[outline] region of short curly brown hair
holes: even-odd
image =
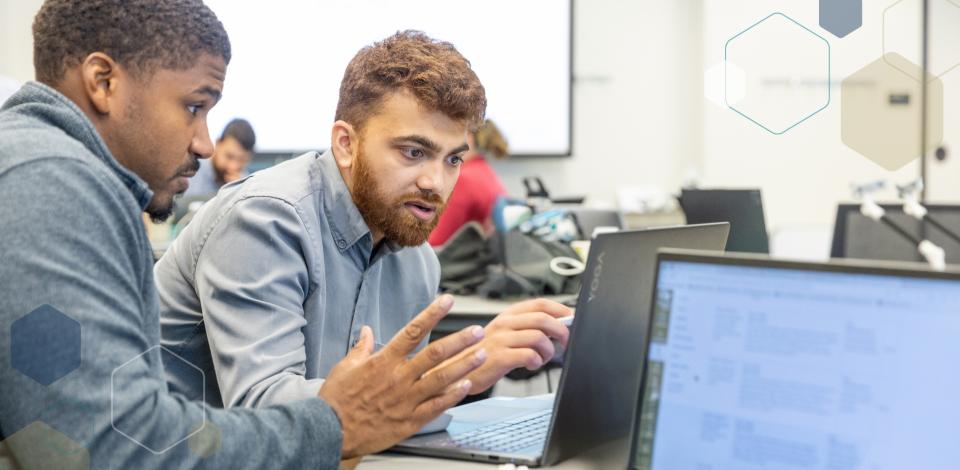
[[[370,117],[374,115],[381,102],[388,94],[404,89],[412,93],[424,108],[441,112],[452,119],[465,122],[472,130],[483,121],[487,103],[484,88],[467,60],[449,43],[432,39],[422,32],[406,30],[360,50],[347,66],[341,84],[335,119],[351,123],[359,132]]]
[[[231,46],[225,29],[214,13],[200,0],[46,0],[35,18],[33,25],[35,74],[38,81],[55,86],[62,79],[67,68],[78,65],[92,52],[102,52],[136,73],[147,73],[158,68],[180,70],[189,68],[202,52],[222,57],[228,64],[231,56]]]

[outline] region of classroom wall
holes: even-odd
[[[704,0],[703,68],[723,59],[723,49],[725,42],[748,26],[775,11],[781,11],[826,38],[831,46],[833,83],[831,104],[822,112],[782,135],[772,135],[733,112],[704,102],[703,113],[703,174],[706,185],[741,187],[760,187],[763,192],[768,224],[774,231],[799,227],[816,227],[827,231],[833,225],[837,201],[851,201],[850,183],[882,179],[904,183],[919,176],[919,163],[910,164],[898,171],[888,172],[844,145],[841,140],[840,81],[882,55],[882,13],[894,0],[864,0],[864,25],[841,40],[819,27],[818,2],[754,0]],[[928,184],[930,201],[960,203],[960,157],[954,155],[948,164],[932,163]],[[960,149],[960,68],[943,76],[945,109],[945,143],[954,142],[954,151]],[[889,200],[896,200],[895,191],[886,191]],[[955,42],[949,49],[957,50]]]

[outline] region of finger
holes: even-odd
[[[445,294],[440,296],[405,326],[402,330],[398,332],[384,348],[383,353],[397,358],[405,357],[415,349],[436,325],[449,311],[453,303],[452,296]]]
[[[471,346],[477,343],[483,338],[485,333],[482,327],[472,326],[461,331],[447,336],[431,343],[413,357],[405,367],[404,376],[410,381],[416,380],[446,360],[460,353]]]
[[[518,314],[504,317],[497,320],[497,330],[538,330],[550,338],[557,340],[561,344],[566,346],[569,338],[569,329],[564,324],[554,317],[542,312],[530,312],[528,313]]]
[[[412,390],[416,397],[428,398],[437,395],[450,386],[462,380],[469,374],[484,364],[487,358],[487,353],[485,349],[481,348],[471,353],[460,357],[432,370],[416,382]]]
[[[520,302],[509,307],[502,312],[501,315],[514,315],[527,312],[543,312],[555,318],[560,318],[573,315],[574,310],[557,302],[541,298],[537,298]]]
[[[552,359],[555,353],[555,348],[549,338],[540,331],[536,330],[524,330],[507,333],[503,333],[498,337],[502,344],[506,346],[513,351],[526,349],[535,352],[540,358],[539,364],[536,364],[534,368],[538,367]],[[522,364],[517,364],[513,367],[526,366],[531,363],[525,362]]]
[[[361,361],[366,359],[373,353],[375,341],[374,341],[372,329],[366,325],[361,328],[360,336],[357,342],[344,359],[356,361]]]
[[[444,411],[455,405],[464,399],[471,388],[472,384],[470,380],[463,380],[445,389],[442,393],[425,400],[414,409],[414,415],[418,417],[424,424],[437,417]]]

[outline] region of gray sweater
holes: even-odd
[[[161,347],[158,302],[152,271],[151,249],[140,216],[152,195],[145,182],[117,162],[82,111],[58,91],[38,83],[28,83],[0,109],[0,439],[0,469],[12,459],[25,468],[62,467],[88,459],[92,468],[337,468],[341,443],[340,425],[331,408],[316,398],[258,410],[214,408],[188,397],[169,392],[164,377],[163,360],[179,360]]]

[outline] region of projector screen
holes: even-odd
[[[290,153],[328,148],[341,79],[347,64],[360,48],[405,29],[418,29],[434,38],[451,42],[471,63],[486,90],[488,102],[487,117],[495,121],[508,139],[512,155],[569,155],[571,142],[571,0],[486,0],[478,3],[459,0],[273,0],[266,2],[227,0],[206,0],[226,27],[232,43],[233,57],[228,69],[223,99],[210,113],[209,130],[215,139],[229,120],[238,116],[249,120],[257,133],[257,153]]]

